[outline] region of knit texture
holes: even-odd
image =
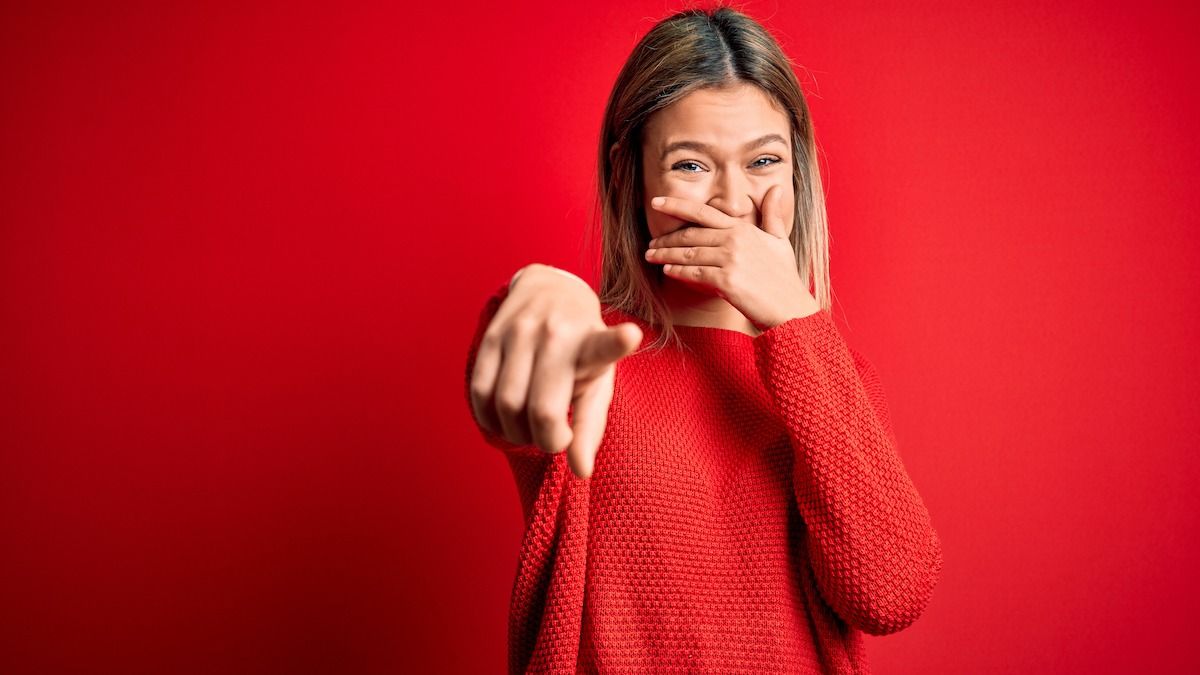
[[[616,363],[613,401],[592,477],[583,481],[570,472],[565,453],[547,454],[533,445],[518,445],[480,428],[484,441],[503,452],[516,483],[525,523],[511,599],[508,631],[509,673],[678,672],[747,673],[869,673],[862,634],[886,635],[907,627],[923,613],[942,570],[942,548],[927,511],[900,459],[882,385],[872,364],[844,342],[828,310],[779,324],[756,336],[719,328],[677,326],[687,347],[635,353]],[[467,356],[467,388],[483,333],[508,291],[505,283],[486,302]],[[658,335],[654,326],[617,311],[605,311],[606,325],[632,321],[642,327],[644,348]]]

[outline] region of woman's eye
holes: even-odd
[[[680,170],[689,173],[695,173],[703,168],[698,163],[691,161],[683,161],[672,166],[672,170]],[[764,156],[756,160],[749,166],[752,168],[763,168],[783,161],[776,157]]]

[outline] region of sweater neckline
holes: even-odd
[[[740,345],[750,343],[757,337],[737,330],[717,327],[674,324],[673,329],[683,338],[694,341],[713,342],[727,344]]]
[[[751,345],[757,337],[740,331],[725,328],[705,326],[673,324],[673,329],[685,343],[700,343],[737,346]],[[657,324],[651,324],[642,318],[620,312],[619,320],[633,321],[641,327],[644,332],[653,331],[655,336],[661,333],[661,326]]]

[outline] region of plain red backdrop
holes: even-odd
[[[7,5],[0,20],[0,396],[0,672],[277,673],[499,672],[505,661],[506,612],[521,527],[520,507],[504,459],[478,437],[463,394],[465,351],[485,296],[522,264],[540,260],[588,275],[592,254],[580,241],[591,219],[597,129],[611,82],[639,36],[683,3],[659,1],[510,6],[258,3]],[[903,457],[944,541],[945,574],[923,618],[905,632],[868,641],[877,673],[1196,672],[1198,452],[1198,178],[1196,9],[1192,3],[901,3],[753,2],[742,6],[776,33],[807,87],[826,170],[837,319],[847,340],[873,359],[886,383]]]

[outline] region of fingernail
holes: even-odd
[[[654,206],[662,206],[665,202],[665,198],[660,196],[652,199],[650,203]]]

